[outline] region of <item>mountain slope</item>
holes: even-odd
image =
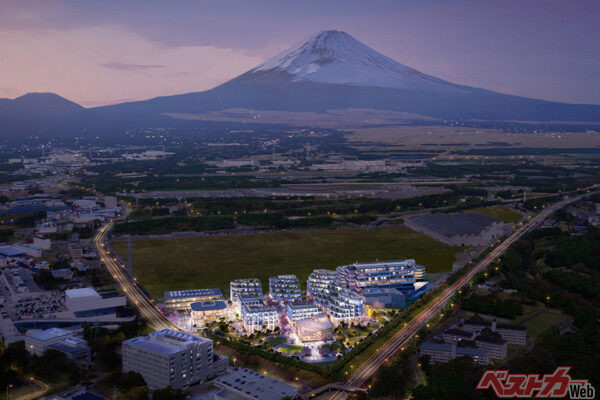
[[[47,119],[62,118],[69,117],[84,112],[85,108],[75,103],[53,93],[28,93],[13,100],[7,99],[0,99],[0,118],[17,119],[28,118],[26,119],[36,118]]]
[[[200,113],[235,108],[261,110],[322,112],[333,109],[364,108],[415,113],[437,118],[450,119],[600,121],[600,106],[566,104],[519,97],[451,83],[419,72],[377,52],[345,33],[337,31],[322,31],[247,72],[211,90],[165,97],[99,108],[95,110],[113,118],[171,113]]]

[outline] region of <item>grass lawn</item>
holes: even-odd
[[[542,305],[536,306],[538,307],[525,306],[524,314],[514,321],[515,324],[521,324],[523,321],[527,329],[528,336],[534,338],[538,336],[539,334],[553,326],[557,326],[569,318],[569,316],[557,310],[548,308]]]
[[[523,216],[519,213],[507,207],[501,206],[496,206],[494,207],[485,207],[468,210],[468,212],[478,212],[485,215],[495,218],[502,221],[506,223],[511,223],[519,221]]]
[[[293,354],[297,353],[302,352],[302,351],[304,347],[300,345],[286,345],[288,346],[284,346],[278,349],[280,352],[288,354]]]
[[[332,268],[354,262],[414,258],[418,263],[426,266],[428,272],[441,272],[450,271],[456,253],[464,251],[465,247],[452,247],[404,227],[385,227],[372,230],[357,229],[349,230],[323,230],[308,232],[289,232],[269,234],[169,239],[162,240],[132,241],[133,268],[139,281],[157,298],[163,298],[163,291],[214,287],[221,288],[228,296],[230,281],[237,278],[259,278],[262,282],[264,291],[268,291],[268,278],[278,274],[295,273],[304,287],[308,276],[315,268]],[[116,242],[113,247],[120,255],[126,255],[126,242]]]
[[[284,336],[277,336],[273,337],[270,337],[266,339],[266,343],[268,343],[271,347],[275,347],[284,343],[289,340]]]

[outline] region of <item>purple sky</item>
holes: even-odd
[[[565,102],[600,104],[600,0],[399,0],[386,1],[320,0],[271,0],[168,1],[78,0],[69,1],[3,0],[0,4],[0,97],[15,97],[31,91],[51,91],[88,106],[208,89],[249,69],[275,54],[323,29],[344,30],[362,42],[410,67],[450,81],[512,94]]]

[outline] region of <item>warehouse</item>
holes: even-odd
[[[505,229],[504,223],[496,219],[477,212],[463,213],[445,214],[441,213],[417,215],[408,218],[406,221],[407,226],[416,231],[427,235],[437,240],[453,246],[483,246],[488,244],[504,233]]]

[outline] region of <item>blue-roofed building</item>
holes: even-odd
[[[216,301],[211,301],[195,302],[190,305],[191,311],[191,316],[194,321],[196,325],[200,326],[212,322],[219,320],[221,318],[226,316],[227,308],[225,301],[221,300]]]
[[[48,346],[48,349],[53,349],[59,351],[67,356],[68,358],[77,363],[86,365],[91,364],[91,350],[86,340],[72,336],[68,336],[60,339],[56,342]]]
[[[69,268],[64,268],[60,269],[56,269],[51,271],[52,276],[55,278],[63,279],[68,280],[73,278],[73,272],[74,271]]]
[[[12,246],[0,246],[0,255],[7,257],[15,257],[24,255],[26,253],[22,249],[18,249]]]
[[[29,333],[24,336],[26,350],[31,354],[41,356],[46,351],[48,347],[64,338],[71,336],[71,332],[58,328],[50,328],[50,329]]]
[[[168,386],[177,389],[205,381],[210,377],[225,371],[228,365],[228,358],[213,353],[213,342],[209,339],[168,329],[151,333],[151,334],[124,341],[122,345],[123,363],[123,372],[135,371],[141,374],[150,389],[159,389]]]
[[[198,302],[223,300],[223,295],[221,289],[215,288],[210,288],[206,289],[202,289],[180,290],[164,292],[164,299],[165,309],[172,312],[177,311],[185,311],[189,310],[192,303]]]

